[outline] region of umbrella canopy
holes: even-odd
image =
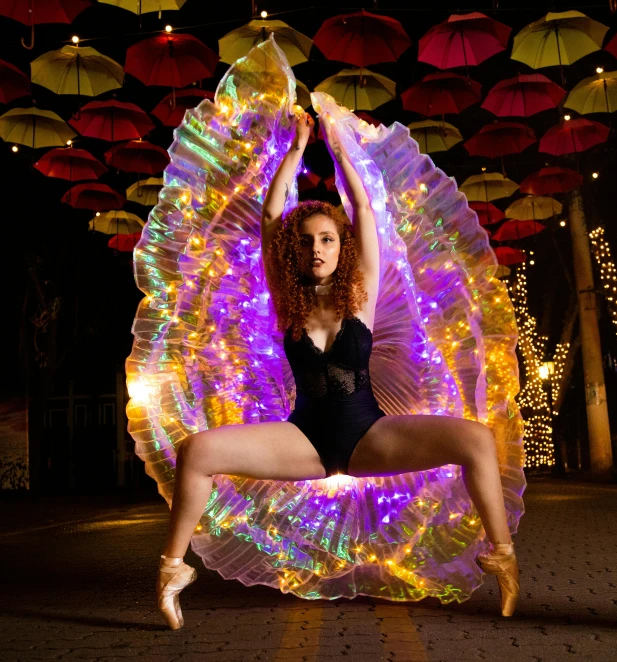
[[[117,234],[111,237],[108,242],[109,247],[122,252],[132,252],[141,238],[141,230],[130,234]]]
[[[129,11],[138,15],[149,13],[158,12],[160,17],[161,11],[178,10],[185,4],[186,0],[97,0],[103,4],[109,4]]]
[[[299,175],[297,185],[298,183],[298,191],[303,191],[312,189],[317,187],[320,181],[321,181],[321,177],[315,173],[307,170],[305,173],[303,169]]]
[[[400,94],[404,109],[416,112],[427,117],[448,114],[458,114],[468,107],[481,100],[481,86],[478,82],[452,72],[437,72],[427,75],[420,81]]]
[[[385,76],[373,72],[367,69],[345,69],[332,76],[325,79],[315,87],[315,91],[324,92],[330,95],[341,105],[345,106],[351,110],[363,109],[372,110],[395,98],[396,92],[396,83]]]
[[[150,207],[155,206],[158,202],[158,195],[164,184],[164,178],[149,177],[148,179],[138,181],[126,190],[126,196],[128,201],[132,201]]]
[[[518,74],[517,76],[499,82],[489,91],[481,107],[500,117],[514,116],[521,117],[529,117],[544,110],[556,108],[566,94],[565,90],[542,74]]]
[[[578,187],[583,183],[583,176],[571,169],[563,167],[546,167],[526,177],[520,184],[520,191],[524,193],[538,195],[551,195],[555,193],[564,193]]]
[[[270,34],[274,33],[277,46],[282,49],[291,67],[308,61],[309,55],[313,42],[309,37],[294,29],[283,21],[268,19],[255,19],[244,25],[231,31],[218,40],[220,58],[221,62],[232,64],[238,59],[247,55],[254,46],[267,40]],[[270,65],[265,57],[263,62],[265,70]]]
[[[490,158],[496,158],[508,154],[519,153],[536,141],[535,133],[525,124],[513,122],[495,122],[485,126],[474,136],[463,144],[470,155],[483,156]]]
[[[155,85],[170,86],[176,88],[183,87],[200,79],[212,77],[219,57],[216,53],[203,43],[191,35],[183,34],[165,33],[141,41],[131,46],[127,50],[125,65],[125,71],[138,79],[146,85]]]
[[[180,125],[184,117],[186,110],[191,109],[199,105],[204,98],[214,101],[214,93],[195,87],[191,87],[186,89],[176,91],[175,94],[170,94],[163,98],[151,112],[156,117],[166,126],[176,127]]]
[[[440,69],[447,69],[455,67],[476,65],[506,48],[511,28],[479,12],[451,15],[446,21],[433,27],[420,39],[419,46],[418,60],[431,64]]]
[[[617,111],[617,71],[609,71],[600,73],[582,80],[572,89],[564,103],[564,107],[572,109],[581,114],[585,114],[603,112],[611,113]]]
[[[515,201],[507,207],[505,214],[507,217],[518,220],[530,220],[546,219],[554,216],[562,212],[562,204],[553,198],[533,195],[529,195]]]
[[[479,221],[482,226],[484,226],[496,223],[504,219],[504,214],[500,209],[490,202],[473,202],[469,202],[469,208],[476,212]]]
[[[31,62],[31,78],[32,82],[47,88],[58,94],[74,94],[88,96],[97,96],[112,89],[122,88],[124,77],[123,67],[110,58],[89,47],[65,45],[61,49],[45,53]]]
[[[71,181],[97,179],[108,169],[102,164],[95,157],[85,150],[72,147],[54,148],[44,154],[33,166],[46,176]]]
[[[605,47],[603,48],[617,58],[617,35],[614,35],[609,41]]]
[[[76,208],[81,208],[96,211],[105,211],[111,209],[120,209],[126,201],[125,197],[105,184],[93,182],[78,184],[69,189],[60,200]]]
[[[13,100],[30,94],[30,82],[27,76],[22,71],[12,64],[0,59],[0,103],[9,103]]]
[[[508,220],[503,224],[493,233],[492,238],[496,241],[518,240],[529,236],[537,234],[543,230],[546,229],[544,225],[532,220]]]
[[[408,49],[412,42],[399,21],[388,16],[373,14],[362,9],[358,12],[338,15],[324,21],[314,37],[314,42],[317,47],[328,59],[344,62],[360,67],[365,67],[384,62],[395,62]]]
[[[507,246],[500,246],[494,249],[497,260],[500,265],[510,265],[525,262],[527,259],[526,255],[523,251]]]
[[[0,116],[0,136],[4,141],[16,143],[28,146],[34,149],[42,147],[53,147],[65,145],[67,141],[77,136],[61,117],[51,111],[43,110],[34,107],[29,108],[13,108]]]
[[[578,118],[573,120],[563,122],[549,129],[540,140],[538,151],[555,155],[559,155],[582,152],[591,148],[607,140],[610,131],[608,127],[598,122],[587,120],[583,118]]]
[[[114,99],[103,101],[93,101],[83,106],[80,111],[80,119],[69,119],[69,124],[75,128],[82,136],[90,137],[113,142],[126,140],[139,139],[151,131],[155,126],[144,111],[133,103],[121,102]]]
[[[466,196],[469,201],[475,201],[486,202],[510,196],[519,188],[517,184],[500,173],[485,173],[468,177],[459,188]]]
[[[407,125],[410,130],[410,135],[418,143],[420,151],[425,154],[441,151],[446,151],[463,140],[462,136],[458,129],[452,125],[444,122],[437,122],[433,120],[425,120],[418,122],[414,122]]]
[[[147,141],[139,140],[134,140],[112,147],[103,154],[107,163],[124,171],[142,173],[154,175],[162,171],[166,167],[169,162],[169,153],[164,149]]]
[[[112,210],[101,214],[92,218],[89,223],[89,230],[95,231],[112,235],[122,234],[127,235],[138,232],[140,233],[145,224],[137,215],[123,210]]]
[[[579,11],[572,10],[557,13],[549,12],[542,18],[526,26],[514,38],[511,58],[524,63],[535,69],[551,66],[561,66],[570,64],[590,53],[600,49],[608,27],[591,19]]]

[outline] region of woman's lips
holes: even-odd
[[[324,264],[324,261],[322,260],[315,260],[311,262],[312,267],[313,266],[319,266],[322,264]]]

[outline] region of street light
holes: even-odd
[[[544,361],[539,368],[539,375],[541,380],[546,385],[551,424],[551,436],[553,443],[555,458],[555,475],[564,476],[567,469],[567,457],[564,437],[557,441],[555,431],[552,386],[552,380],[555,370],[555,366],[553,361]]]

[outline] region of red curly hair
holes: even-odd
[[[317,295],[305,284],[310,284],[300,268],[301,242],[299,231],[301,222],[314,214],[322,214],[330,218],[335,224],[339,237],[341,246],[337,266],[333,274],[333,286],[332,291],[336,320],[346,317],[351,317],[362,308],[362,303],[368,300],[368,295],[365,290],[363,273],[359,268],[359,260],[350,219],[330,203],[325,201],[308,200],[300,203],[287,214],[277,228],[270,245],[267,255],[266,266],[272,290],[271,294],[277,317],[277,327],[282,333],[291,326],[292,338],[298,341],[310,313],[316,307]]]

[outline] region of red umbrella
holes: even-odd
[[[492,203],[488,202],[481,202],[469,202],[468,204],[469,208],[476,212],[479,221],[482,226],[484,226],[498,222],[504,219],[504,213]]]
[[[567,192],[583,184],[583,176],[571,169],[563,167],[546,167],[528,176],[520,183],[520,192],[535,195],[551,195],[555,193],[562,193]]]
[[[119,234],[112,236],[108,242],[108,246],[122,252],[132,252],[140,239],[142,232],[140,231],[129,234]]]
[[[511,28],[478,12],[464,14],[452,15],[444,22],[433,27],[420,39],[418,60],[431,64],[441,69],[445,69],[462,66],[466,67],[479,64],[488,58],[506,48]]]
[[[439,72],[427,75],[419,82],[413,85],[401,94],[404,109],[413,111],[428,117],[453,113],[457,114],[471,105],[480,101],[481,97],[481,85],[477,82],[459,75],[452,72]]]
[[[71,119],[67,122],[83,136],[97,138],[112,142],[141,138],[151,131],[155,126],[148,116],[146,112],[133,103],[121,102],[114,99],[103,101],[92,101],[81,107],[79,119]]]
[[[83,183],[72,187],[62,196],[61,201],[67,203],[76,208],[81,208],[96,211],[104,211],[122,208],[126,201],[125,197],[105,184],[93,182]]]
[[[195,87],[191,87],[186,89],[176,91],[174,94],[169,94],[152,110],[152,114],[156,117],[166,126],[176,127],[180,125],[184,117],[186,110],[191,109],[199,105],[204,98],[214,101],[214,93]]]
[[[44,154],[34,165],[41,173],[49,177],[59,178],[74,181],[97,179],[108,169],[86,150],[70,147],[59,147],[51,150]]]
[[[610,40],[604,47],[604,50],[608,51],[610,53],[615,57],[617,58],[617,35],[614,35]]]
[[[31,90],[29,77],[14,65],[1,59],[0,62],[0,103],[9,103],[13,100],[30,94]]]
[[[22,37],[21,42],[23,46],[30,50],[34,47],[34,24],[53,23],[72,23],[75,17],[92,4],[87,0],[0,0],[0,15],[13,19],[31,27],[31,43],[27,46]]]
[[[510,265],[525,262],[527,258],[524,252],[514,248],[505,246],[500,246],[494,249],[494,250],[498,263],[502,265]]]
[[[518,74],[517,76],[499,82],[490,90],[481,107],[500,117],[509,116],[528,117],[544,110],[555,108],[565,96],[566,91],[542,74]]]
[[[322,179],[318,175],[307,170],[305,171],[301,171],[298,180],[298,191],[302,191],[311,189],[316,187]]]
[[[164,149],[147,141],[139,140],[133,140],[111,148],[104,153],[105,160],[107,163],[127,172],[135,172],[153,175],[163,171],[170,161],[168,152]]]
[[[465,142],[464,145],[470,155],[482,156],[494,158],[510,154],[522,152],[525,148],[534,143],[536,139],[534,132],[524,124],[513,122],[504,122],[500,121],[486,125],[474,136]]]
[[[516,240],[539,233],[546,228],[544,225],[536,221],[530,220],[508,220],[494,232],[492,238],[497,241]]]
[[[359,12],[338,15],[324,21],[313,39],[315,46],[329,59],[348,63],[360,67],[367,67],[374,64],[397,61],[400,56],[412,43],[400,22],[393,18],[383,15],[372,14],[363,9]]]
[[[563,122],[549,129],[540,140],[538,151],[555,155],[559,155],[582,152],[607,140],[610,130],[605,124],[581,118]]]
[[[125,71],[137,78],[147,85],[155,85],[170,86],[174,88],[181,88],[203,78],[208,78],[213,76],[215,68],[220,58],[215,52],[192,35],[184,34],[165,33],[141,41],[131,46],[127,50],[125,65]]]

